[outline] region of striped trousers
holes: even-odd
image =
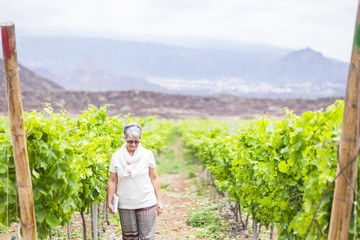
[[[121,223],[122,233],[123,240],[155,240],[156,213],[156,205],[150,207],[139,209],[119,209],[120,223]]]

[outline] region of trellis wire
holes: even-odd
[[[354,237],[353,235],[354,240],[356,240],[357,232],[357,194],[354,194],[354,203],[353,201],[354,209]],[[357,132],[357,139],[356,137],[357,142],[357,146],[359,146],[359,118],[360,120],[359,111],[360,99],[358,96],[358,103],[357,108],[358,108],[357,112],[358,116],[357,121],[358,119],[357,126],[356,130]],[[360,86],[360,74],[357,68],[351,62],[351,67],[356,71],[358,78],[358,92],[359,94]],[[357,174],[355,174],[355,189],[356,191],[357,183]],[[344,172],[344,176],[345,178],[345,174]]]
[[[354,234],[353,239],[356,240],[357,234],[357,194],[354,194]],[[357,187],[357,185],[355,182],[355,187]]]
[[[17,230],[18,239],[21,240],[21,235],[20,232],[22,231],[20,231],[22,224],[21,220],[19,220],[19,222]]]
[[[124,116],[123,119],[123,126],[125,126],[127,121],[126,116]]]
[[[354,194],[354,200],[355,198],[354,205],[354,239],[356,239],[357,235],[357,194]],[[360,98],[358,98],[358,112],[357,110],[358,116],[357,133],[357,139],[359,145],[359,133],[360,119],[359,112]],[[358,92],[359,94],[360,86],[360,74],[358,69],[352,64],[352,67],[356,70],[358,77]],[[357,189],[357,174],[355,174],[355,189]]]
[[[9,223],[9,171],[10,165],[9,167],[10,159],[9,151],[10,145],[10,140],[8,139],[7,143],[8,145],[6,149],[7,167],[7,196],[6,217],[6,224],[8,227]],[[18,238],[20,240],[21,238],[20,230],[21,228],[21,221],[18,217],[18,204],[17,187],[17,183],[15,180],[15,214],[16,220],[20,220],[19,221],[17,232]],[[8,100],[6,96],[7,96],[6,87],[4,90],[4,101],[4,110],[7,114],[8,121],[7,122],[7,126],[10,131],[9,137],[11,138],[11,135],[16,136],[19,134],[15,134],[11,132],[10,122],[9,115]],[[9,84],[10,80],[14,77],[20,72],[20,67],[18,67],[15,73],[9,76],[6,76],[7,80],[7,84]],[[28,134],[26,131],[25,135]]]
[[[229,136],[232,137],[233,131],[233,119],[230,119],[229,122]]]
[[[9,160],[8,153],[9,141],[7,141],[6,153],[4,154],[6,154],[7,164],[7,195],[6,212],[6,226],[9,226],[9,220],[8,222],[9,214],[9,207],[8,209],[9,201]]]
[[[7,161],[7,184],[6,188],[7,192],[6,201],[6,226],[9,226],[9,157],[10,159],[8,150],[10,146],[9,142],[10,140],[8,139],[5,153]],[[7,100],[6,86],[4,89],[4,111],[6,111],[8,119],[9,119],[8,98]],[[19,71],[19,66],[17,70],[13,75],[9,76],[7,76],[8,81],[5,82],[7,82],[11,80]],[[7,128],[10,129],[10,124],[8,120],[7,123]]]

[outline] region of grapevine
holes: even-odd
[[[53,113],[51,106],[47,106],[42,112],[25,113],[24,118],[29,162],[32,181],[36,220],[38,235],[46,237],[52,229],[59,225],[66,226],[71,219],[75,211],[88,212],[91,205],[106,199],[107,185],[111,155],[123,144],[122,136],[123,116],[108,117],[106,113],[107,106],[97,108],[91,105],[80,117],[72,118],[63,113],[57,114]],[[17,220],[19,209],[17,205],[15,169],[7,118],[0,118],[0,219],[2,224],[11,223]],[[165,147],[167,134],[171,132],[173,125],[173,121],[160,120],[154,117],[138,119],[125,116],[127,122],[138,121],[144,125],[151,124],[152,131],[145,129],[142,140],[143,145],[156,153]]]
[[[299,116],[286,109],[286,118],[281,120],[271,119],[267,116],[263,116],[244,126],[230,137],[227,130],[213,124],[210,132],[200,127],[201,123],[195,123],[190,120],[183,121],[180,126],[184,142],[188,147],[213,176],[220,191],[229,192],[231,199],[241,204],[241,208],[249,213],[263,225],[275,224],[279,230],[279,239],[295,239],[302,238],[305,234],[322,195],[331,181],[335,178],[337,165],[337,146],[339,142],[343,110],[343,102],[339,101],[328,107],[326,111],[306,112]],[[315,218],[316,223],[312,226],[307,239],[323,239],[327,238],[333,192],[334,188],[332,187],[322,202]]]

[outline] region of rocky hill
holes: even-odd
[[[145,82],[140,78],[123,78],[128,84],[134,88],[139,88],[139,86],[148,86],[153,88],[153,91],[141,91],[137,90],[121,91],[71,91],[65,90],[58,85],[36,74],[24,67],[20,65],[20,76],[22,92],[23,106],[25,111],[42,111],[44,103],[51,103],[55,112],[66,111],[73,116],[78,115],[91,104],[97,106],[110,105],[108,113],[111,115],[124,114],[130,113],[137,116],[141,116],[158,115],[162,117],[171,118],[214,117],[239,117],[252,118],[256,115],[268,114],[272,116],[284,117],[284,113],[283,108],[286,107],[292,110],[297,114],[301,114],[306,111],[324,109],[329,105],[334,103],[337,98],[304,99],[302,98],[295,99],[275,98],[270,99],[266,98],[247,98],[228,95],[204,96],[200,96],[181,94],[160,93],[157,86]],[[109,74],[104,74],[100,67],[94,64],[84,64],[74,72],[79,76],[75,81],[80,81],[82,85],[87,85],[86,76],[95,76],[98,80],[96,83],[101,90],[103,86],[109,86],[118,80],[113,75]],[[7,115],[6,94],[0,94],[0,115]],[[3,79],[0,84],[0,91],[4,91],[5,79],[4,81],[3,63],[0,58],[0,77]],[[205,86],[220,87],[213,83],[204,84]],[[72,78],[67,78],[68,84],[71,84]]]
[[[273,89],[278,89],[283,92],[282,97],[309,97],[342,96],[344,96],[346,86],[349,64],[329,58],[324,57],[322,53],[314,51],[313,49],[308,48],[291,52],[279,60],[272,63],[266,66],[260,71],[251,75],[247,78],[256,84],[262,84],[266,83],[272,86]]]
[[[130,113],[136,116],[142,116],[157,115],[162,117],[180,119],[184,118],[205,117],[214,117],[218,118],[231,117],[253,118],[256,115],[268,114],[272,116],[284,117],[285,115],[283,108],[287,107],[292,110],[297,114],[301,114],[306,111],[324,109],[335,102],[336,98],[308,99],[273,99],[243,98],[231,96],[211,96],[213,97],[171,94],[141,91],[118,91],[98,92],[59,91],[55,92],[23,92],[23,104],[25,112],[34,110],[41,111],[44,103],[50,103],[56,113],[65,110],[74,117],[78,115],[91,104],[98,107],[108,104],[110,105],[108,112],[111,115],[126,114]],[[0,95],[0,114],[7,114],[5,99],[4,95]]]
[[[260,81],[267,81],[277,86],[289,85],[296,84],[300,85],[306,83],[315,84],[319,85],[329,83],[338,83],[345,84],[347,78],[345,77],[348,70],[348,64],[343,62],[324,57],[322,53],[312,50],[314,49],[307,48],[291,52],[279,60],[270,64],[249,78]]]
[[[136,90],[159,91],[166,92],[167,90],[159,86],[160,85],[153,84],[140,77],[133,77],[109,73],[103,70],[100,65],[95,62],[85,62],[80,64],[72,71],[65,73],[58,74],[58,78],[61,79],[61,84],[67,89],[78,91],[106,91],[110,89],[117,90],[131,90],[138,89]]]
[[[21,83],[21,87],[22,91],[52,91],[61,90],[64,89],[57,84],[36,74],[25,67],[21,65],[19,65],[19,75]],[[3,92],[5,91],[5,83],[4,68],[3,61],[4,60],[0,59],[0,91]]]

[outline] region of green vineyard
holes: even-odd
[[[130,121],[130,117],[106,117],[106,106],[98,108],[90,106],[79,118],[71,118],[63,114],[53,114],[51,107],[46,107],[42,113],[32,112],[25,115],[25,124],[28,154],[32,180],[38,236],[47,236],[52,229],[59,225],[65,226],[69,222],[75,211],[83,213],[89,210],[91,204],[106,199],[109,163],[111,156],[123,143],[122,139],[123,135],[122,128],[124,122]],[[0,218],[3,224],[10,223],[16,220],[16,212],[19,212],[16,192],[15,168],[11,144],[11,136],[7,119],[2,117],[0,127]],[[145,127],[142,144],[156,153],[164,147],[164,140],[171,131],[172,121],[159,120],[152,117],[139,119],[131,117],[131,121],[138,121]],[[151,130],[147,130],[147,125]]]
[[[254,222],[277,230],[278,239],[303,239],[314,217],[307,239],[326,239],[328,235],[334,184],[322,200],[322,196],[336,175],[337,161],[337,148],[340,138],[343,109],[343,101],[338,101],[324,111],[306,112],[299,116],[286,109],[284,119],[274,119],[265,115],[252,120],[232,122],[229,129],[229,122],[224,120],[197,119],[172,121],[154,117],[140,118],[128,116],[107,116],[107,106],[99,108],[91,106],[78,117],[69,117],[65,113],[55,114],[49,105],[41,112],[25,113],[25,127],[34,198],[38,236],[47,236],[51,230],[60,225],[64,227],[68,224],[75,212],[89,212],[90,206],[106,199],[109,163],[111,156],[122,144],[122,127],[125,122],[136,121],[143,125],[143,145],[157,154],[166,148],[169,136],[176,130],[181,136],[185,148],[190,150],[211,175],[216,188],[238,206],[240,212],[249,214]],[[16,189],[15,170],[8,119],[3,116],[0,120],[0,220],[4,226],[16,221],[19,213]],[[360,226],[354,227],[354,221],[360,221],[358,216],[352,216],[350,232],[351,238],[360,230]]]
[[[215,123],[206,122],[183,121],[180,126],[184,142],[187,146],[212,175],[219,191],[228,192],[232,201],[238,202],[242,210],[251,214],[253,218],[265,226],[272,225],[279,229],[279,239],[301,239],[305,236],[318,205],[321,204],[306,239],[326,239],[329,229],[331,206],[334,188],[333,184],[321,203],[320,202],[323,194],[336,175],[337,161],[337,146],[339,142],[343,112],[343,102],[340,101],[328,107],[325,111],[305,112],[300,118],[287,109],[285,120],[271,120],[267,115],[255,120],[248,124],[244,124],[239,130],[230,135],[227,129]],[[354,230],[354,221],[352,219],[350,233],[354,234],[360,230],[358,225]]]

